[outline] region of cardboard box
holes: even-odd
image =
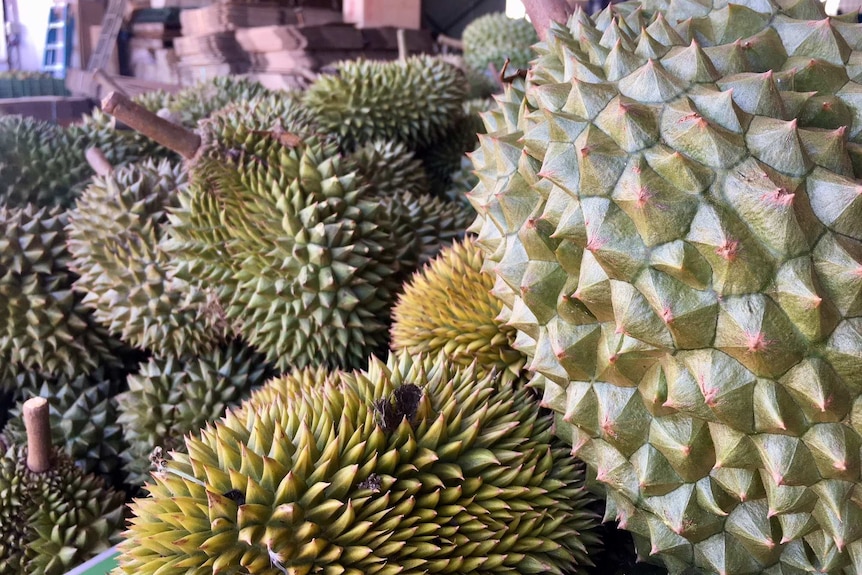
[[[355,24],[359,28],[376,27],[385,27],[389,26],[407,29],[421,29],[421,0],[345,0],[343,7],[344,20]]]

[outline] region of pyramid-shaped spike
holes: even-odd
[[[541,108],[551,113],[558,113],[562,111],[569,97],[573,85],[569,83],[553,83],[540,85],[532,92],[537,100]]]
[[[655,416],[662,416],[671,414],[676,411],[671,408],[665,406],[668,394],[668,384],[665,370],[660,363],[656,363],[649,368],[646,372],[638,387],[641,396],[648,410]]]
[[[755,117],[750,124],[746,137],[746,142],[753,155],[762,162],[785,174],[793,176],[803,176],[813,167],[813,163],[805,152],[799,136],[796,119],[788,121],[762,117]]]
[[[597,127],[590,126],[578,137],[575,143],[575,152],[577,156],[581,195],[609,195],[627,163],[627,154],[614,140]]]
[[[670,262],[658,265],[659,260],[654,259],[653,270],[649,270],[638,278],[636,285],[673,335],[677,349],[694,349],[711,345],[714,337],[718,310],[718,301],[716,295],[679,280],[669,268]],[[677,261],[695,260],[696,264],[706,264],[692,246],[685,248],[682,242],[675,242],[661,247],[653,252],[654,258],[673,258]],[[681,247],[681,253],[673,249],[674,245]]]
[[[717,46],[709,46],[702,48],[715,68],[721,76],[728,76],[734,74],[750,71],[749,65],[740,39],[734,42]]]
[[[569,296],[584,304],[595,317],[601,321],[613,321],[613,310],[610,298],[610,285],[608,275],[591,252],[585,250],[578,280],[578,288]]]
[[[816,165],[820,166],[836,174],[849,178],[854,178],[853,165],[847,149],[847,128],[845,124],[835,129],[826,131],[816,130],[800,130],[800,137],[803,147],[808,155]]]
[[[564,411],[563,419],[568,422],[572,423],[592,434],[598,434],[598,406],[597,401],[593,387],[589,382],[573,381],[566,386],[566,407]]]
[[[801,360],[803,347],[787,317],[770,298],[760,293],[726,298],[720,302],[720,309],[716,331],[715,347],[735,358],[759,377],[779,377]]]
[[[858,18],[860,10],[856,10],[849,10],[839,15],[831,17],[831,24],[844,40],[852,49],[857,50],[862,46],[862,26],[859,25],[860,21]]]
[[[744,143],[741,137],[710,122],[701,114],[690,99],[685,98],[668,106],[661,118],[661,133],[666,143],[674,149],[705,165],[716,168],[727,168],[737,163],[744,156]]]
[[[843,552],[844,548],[843,541],[839,548],[838,543],[824,530],[820,530],[811,533],[806,537],[806,541],[820,569],[825,573],[836,570],[844,566],[846,559]]]
[[[647,249],[641,240],[631,219],[613,203],[603,198],[584,198],[582,201],[587,237],[586,249],[592,253],[610,278],[629,281],[636,276],[640,269]]]
[[[820,478],[814,458],[800,438],[785,435],[761,434],[753,437],[765,469],[776,484],[793,486],[810,485],[817,482]]]
[[[681,360],[675,357],[671,360],[667,360],[664,367],[667,378],[668,387],[667,398],[663,406],[695,419],[710,422],[715,422],[719,420],[707,404],[707,398],[695,378],[685,367]]]
[[[596,355],[601,333],[598,324],[571,325],[557,318],[548,323],[547,333],[550,349],[557,361],[570,379],[589,378],[595,376],[596,364]]]
[[[634,51],[634,45],[631,37],[624,31],[620,28],[620,22],[618,18],[613,18],[608,26],[604,31],[600,39],[599,44],[605,48],[609,49],[620,44],[624,50],[630,51]]]
[[[854,82],[849,82],[839,90],[836,94],[853,114],[853,121],[850,127],[848,136],[851,141],[857,141],[860,133],[862,133],[862,84]]]
[[[563,50],[565,54],[562,60],[564,63],[564,73],[563,80],[568,81],[575,79],[591,83],[597,83],[605,81],[604,72],[599,64],[595,64],[584,60],[583,55],[567,48]]]
[[[609,83],[589,83],[573,79],[567,102],[561,110],[566,113],[573,115],[585,120],[593,120],[607,105],[615,96],[618,91]]]
[[[720,423],[714,422],[709,422],[709,429],[716,456],[714,468],[728,468],[743,467],[749,464],[752,458],[757,458],[757,452],[751,440],[751,436]]]
[[[845,129],[853,120],[852,112],[839,98],[833,95],[815,95],[805,100],[804,106],[799,113],[801,126],[834,130],[839,129]]]
[[[572,150],[572,142],[549,142],[543,158],[543,162],[538,175],[573,195],[577,194],[581,181],[581,173],[577,166],[578,157],[573,157]]]
[[[579,38],[583,35],[588,34],[594,34],[598,32],[594,23],[587,12],[578,5],[569,21],[569,29],[573,38]],[[600,38],[599,34],[596,39]]]
[[[780,516],[798,513],[810,514],[817,501],[817,496],[810,488],[803,486],[778,485],[768,471],[762,468],[758,470],[765,490],[768,507],[768,515],[773,516]]]
[[[857,433],[848,426],[840,423],[819,423],[811,427],[802,438],[814,458],[821,476],[828,479],[836,479],[850,482],[858,479],[860,472],[860,448],[862,444]]]
[[[688,483],[665,495],[644,498],[648,507],[670,530],[689,539],[698,540],[720,530],[724,518],[710,513],[699,505],[697,492],[694,484]]]
[[[847,62],[851,49],[839,31],[833,26],[830,18],[825,18],[819,21],[799,21],[780,16],[776,20],[774,26],[781,38],[789,55],[820,59],[840,66]]]
[[[519,293],[521,298],[530,309],[540,324],[544,324],[556,315],[556,302],[567,279],[567,274],[554,262],[535,260],[531,258],[524,268],[519,287]]]
[[[521,282],[529,260],[523,245],[518,242],[507,242],[505,252],[500,260],[494,267],[494,272],[500,278],[513,290],[519,291]]]
[[[845,521],[850,520],[848,513],[852,507],[858,508],[855,503],[858,488],[853,481],[845,481],[834,479],[829,479],[812,486],[811,490],[817,495],[818,499],[817,506],[822,506],[839,521]]]
[[[770,260],[765,257],[757,241],[750,236],[748,231],[732,214],[720,211],[713,206],[702,204],[699,208],[686,239],[697,248],[703,258],[708,261],[713,270],[713,287],[722,295],[756,292],[765,287],[771,276],[771,271],[766,263]]]
[[[583,52],[587,54],[590,63],[597,67],[601,67],[607,59],[610,52],[611,48],[606,48],[598,42],[588,41],[586,37],[582,36],[580,39],[580,46]]]
[[[638,495],[638,481],[632,465],[611,445],[599,439],[593,439],[592,443],[596,453],[592,460],[596,461],[596,476],[597,480],[608,485],[631,499],[635,499]]]
[[[639,36],[637,45],[634,50],[637,55],[644,59],[656,59],[661,58],[668,53],[670,47],[662,44],[650,35],[648,31],[644,28],[641,32]]]
[[[783,64],[782,68],[785,72],[783,76],[789,81],[793,90],[802,92],[811,91],[818,91],[822,93],[834,93],[841,89],[849,80],[848,74],[843,66],[835,65],[822,60],[818,60],[806,57],[791,57]]]
[[[851,394],[845,385],[827,362],[819,358],[808,358],[796,365],[781,378],[780,382],[788,391],[803,411],[808,419],[813,422],[840,422],[848,414],[851,407]]]
[[[667,10],[667,14],[672,14],[677,21],[685,19],[702,17],[708,14],[712,8],[712,3],[706,0],[672,0]]]
[[[784,109],[788,117],[795,118],[799,118],[809,101],[815,96],[816,92],[781,91],[780,95]],[[802,119],[800,117],[800,126],[805,127]],[[779,78],[779,74],[775,74],[775,78]]]
[[[807,20],[816,20],[825,17],[825,9],[822,3],[816,0],[782,0],[778,3],[781,7],[783,12],[791,18]]]
[[[670,241],[684,234],[687,230],[696,210],[696,198],[677,189],[651,169],[643,156],[637,156],[632,158],[617,183],[611,197],[618,206],[624,210],[633,221],[646,245],[651,246]]]
[[[737,504],[713,479],[710,475],[696,482],[696,490],[698,503],[708,512],[715,516],[726,517],[731,509]]]
[[[807,237],[820,227],[806,208],[804,191],[799,182],[777,173],[754,160],[749,158],[729,173],[724,183],[724,194],[730,205],[763,244],[787,258],[803,254],[810,250],[809,238],[812,242],[816,239]]]
[[[760,499],[765,496],[765,492],[761,482],[759,473],[755,470],[740,468],[724,467],[720,467],[713,470],[710,477],[727,493],[738,501],[743,502]]]
[[[819,529],[818,521],[809,512],[803,513],[791,513],[779,515],[777,518],[782,530],[782,543],[800,540],[805,536]]]
[[[686,84],[667,71],[658,60],[651,59],[638,69],[619,81],[618,86],[622,94],[638,102],[657,103],[669,101],[684,91]]]
[[[693,378],[707,405],[715,415],[715,419],[738,430],[750,432],[754,430],[754,414],[752,408],[752,400],[756,381],[756,377],[728,356],[715,350],[703,350],[681,354],[681,358]]]
[[[734,101],[733,91],[718,91],[712,88],[696,86],[690,90],[688,96],[700,113],[710,121],[731,132],[738,134],[742,134],[752,118],[740,109]]]
[[[634,52],[625,47],[621,41],[618,41],[612,48],[609,53],[603,64],[603,68],[608,81],[616,81],[629,75],[643,65],[644,60]]]
[[[662,59],[662,63],[667,71],[682,79],[692,83],[709,83],[715,81],[721,76],[710,58],[697,41],[693,40],[687,48],[680,47],[674,48]]]
[[[603,131],[615,141],[620,148],[630,153],[640,150],[654,143],[659,137],[657,126],[657,110],[653,107],[633,101],[623,96],[618,96],[612,100],[602,112],[595,118],[595,125]]]
[[[756,35],[766,27],[769,19],[768,15],[758,12],[740,4],[729,3],[721,9],[711,11],[708,16],[710,37],[709,43],[715,45],[730,43],[740,38],[745,38]]]
[[[595,383],[594,388],[598,402],[599,418],[599,436],[625,456],[629,457],[646,443],[651,417],[641,400],[636,387],[620,387],[615,385]]]
[[[602,324],[602,337],[599,345],[597,363],[598,381],[607,381],[619,386],[636,386],[647,370],[659,360],[664,351],[639,340],[617,332],[613,324]]]
[[[688,44],[665,19],[662,12],[657,12],[654,20],[646,29],[650,36],[664,46],[682,46]]]
[[[715,463],[715,453],[707,424],[703,421],[680,415],[671,415],[664,417],[653,419],[649,435],[649,442],[660,451],[671,464],[676,472],[687,482],[693,482],[707,476]],[[696,453],[697,457],[692,456]]]
[[[760,433],[794,434],[801,433],[806,424],[803,414],[790,395],[781,385],[772,380],[760,379],[756,385],[753,399],[755,418],[755,429]]]
[[[579,246],[585,246],[587,239],[584,223],[583,213],[580,202],[576,200],[571,200],[564,211],[560,216],[554,232],[551,236],[553,239],[568,240]],[[572,253],[577,255],[577,269],[580,269],[580,251]],[[577,273],[577,271],[571,269],[570,273]]]
[[[843,316],[857,317],[862,311],[862,273],[858,270],[862,269],[862,249],[859,245],[828,232],[821,239],[815,247],[813,257],[816,270],[823,284],[824,289]]]
[[[840,319],[839,313],[829,298],[825,298],[823,290],[814,272],[814,267],[810,257],[799,257],[786,262],[777,272],[772,297],[798,330],[812,343],[821,341],[829,335],[837,325]]]
[[[736,536],[737,541],[747,550],[750,555],[762,564],[767,565],[775,562],[782,551],[779,545],[781,537],[778,521],[768,517],[768,507],[766,502],[762,500],[744,502],[735,508],[730,514],[725,525],[726,531]]]
[[[611,280],[611,299],[614,310],[617,331],[658,347],[673,348],[673,340],[670,333],[660,317],[655,314],[643,296],[629,283]]]
[[[809,177],[807,189],[813,211],[822,223],[831,230],[837,233],[856,238],[862,237],[862,184],[853,179],[841,176],[818,167]]]
[[[675,471],[665,457],[654,447],[647,443],[629,458],[638,477],[640,487],[643,493],[648,496],[664,495],[682,485],[683,481]]]
[[[723,78],[716,83],[722,91],[732,90],[733,99],[739,108],[750,114],[768,116],[774,118],[786,119],[786,113],[784,109],[783,102],[772,71],[768,71],[761,74],[753,73],[738,74]]]
[[[688,540],[669,529],[667,525],[651,514],[648,515],[649,535],[649,542],[648,547],[650,556],[661,554],[666,563],[675,560],[682,564],[687,565],[691,563],[693,559],[692,545]]]
[[[710,170],[677,151],[660,144],[650,148],[644,152],[644,156],[652,169],[677,189],[690,194],[697,194],[707,189],[714,179],[714,173]]]

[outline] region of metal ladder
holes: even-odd
[[[51,73],[55,78],[65,78],[66,68],[70,65],[73,40],[73,25],[69,5],[62,2],[53,5],[50,9],[43,60],[42,71]]]

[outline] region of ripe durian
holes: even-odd
[[[523,18],[515,19],[510,18],[504,13],[491,13],[475,19],[463,30],[462,38],[464,49],[463,58],[468,68],[476,75],[484,79],[485,95],[499,91],[499,83],[492,76],[495,72],[499,74],[502,70],[507,58],[510,60],[509,70],[528,68],[529,62],[533,56],[531,46],[537,42],[538,38],[532,24]]]
[[[615,5],[592,18],[578,11],[565,26],[553,25],[524,84],[510,86],[485,120],[488,131],[473,158],[480,181],[470,198],[480,215],[476,227],[498,294],[509,308],[508,324],[518,330],[516,346],[530,356],[528,367],[544,385],[544,405],[557,412],[556,429],[607,492],[606,516],[633,532],[642,558],[661,559],[669,570],[724,574],[855,573],[862,571],[862,509],[855,494],[860,488],[862,313],[862,198],[854,162],[862,141],[862,95],[858,67],[862,26],[824,15],[819,2],[722,4],[671,2],[668,17],[648,14],[666,3]]]
[[[88,373],[100,366],[110,367],[121,365],[115,353],[121,351],[121,345],[95,323],[89,311],[71,288],[76,275],[69,270],[70,256],[65,246],[67,215],[59,208],[38,208],[28,204],[20,208],[0,207],[0,374],[6,374],[6,380],[0,383],[0,387],[14,386],[14,376],[24,371],[34,371],[44,375],[64,375],[72,377]]]
[[[301,94],[291,93],[268,92],[233,102],[210,114],[205,121],[198,122],[198,130],[205,140],[229,139],[241,127],[251,138],[255,137],[255,131],[267,130],[282,131],[299,136],[315,134],[317,130],[313,115],[301,102]]]
[[[594,516],[584,508],[591,500],[582,483],[582,468],[553,440],[551,418],[542,415],[527,391],[498,386],[492,375],[479,376],[473,368],[460,369],[443,358],[414,360],[405,355],[391,357],[387,365],[375,358],[366,372],[342,373],[309,368],[272,381],[226,417],[186,440],[188,452],[162,461],[147,489],[151,495],[131,504],[135,516],[120,550],[118,573],[133,575],[196,573],[249,573],[258,575],[332,573],[351,575],[417,575],[427,573],[576,573],[591,562],[587,554],[596,544]]]
[[[445,353],[450,360],[462,366],[468,366],[475,361],[481,369],[507,372],[518,377],[525,362],[524,354],[512,348],[516,330],[502,323],[498,317],[503,311],[503,303],[490,293],[494,286],[494,275],[481,271],[484,258],[481,249],[469,238],[444,249],[428,266],[417,272],[411,279],[393,310],[393,318],[391,347],[395,350],[404,350],[412,355]]]
[[[357,170],[371,188],[373,193],[381,199],[393,196],[402,192],[407,192],[415,195],[429,193],[429,183],[421,161],[415,158],[414,154],[404,143],[381,140],[365,143],[351,155],[351,159],[356,163]]]
[[[40,206],[70,205],[85,182],[93,173],[84,156],[86,146],[82,138],[56,124],[16,115],[0,115],[0,206],[21,207],[30,202]]]
[[[106,176],[97,176],[78,199],[74,209],[69,211],[68,247],[73,257],[71,268],[79,275],[73,289],[84,294],[83,304],[94,309],[94,318],[113,334],[128,344],[160,355],[187,356],[205,352],[224,338],[222,318],[212,303],[213,295],[206,289],[176,277],[175,257],[164,249],[160,242],[166,235],[167,211],[178,204],[178,193],[187,186],[187,175],[181,164],[147,161],[142,163],[119,168]]]
[[[53,454],[52,465],[48,471],[36,473],[27,468],[27,448],[23,446],[7,447],[0,442],[4,453],[0,457],[0,546],[0,575],[61,575],[118,542],[124,520],[125,496],[106,487],[101,479],[85,473],[67,456],[57,449]]]
[[[121,462],[120,455],[124,448],[122,430],[117,421],[117,409],[113,398],[125,384],[125,371],[100,368],[86,376],[72,378],[62,375],[55,377],[43,377],[31,372],[18,375],[17,389],[22,402],[32,397],[41,397],[48,400],[53,443],[61,448],[84,472],[97,474],[109,481],[117,481]],[[12,417],[3,430],[3,435],[10,444],[24,444],[26,439],[20,404],[10,413]]]
[[[184,261],[180,269],[185,276],[214,286],[229,322],[246,341],[283,369],[320,364],[349,367],[363,365],[369,352],[386,343],[386,320],[396,287],[393,239],[386,214],[378,203],[366,197],[367,189],[348,159],[341,156],[335,144],[325,143],[313,137],[299,138],[288,132],[251,130],[241,125],[219,135],[191,167],[191,184],[179,197],[181,206],[171,215],[171,247]]]
[[[184,89],[172,95],[167,109],[174,115],[180,124],[190,128],[196,127],[197,123],[229,105],[259,97],[272,95],[273,93],[258,82],[246,78],[226,76],[218,76],[209,80],[200,82]]]
[[[313,113],[323,132],[339,136],[343,149],[350,151],[374,140],[400,141],[413,150],[435,143],[458,118],[466,92],[462,75],[456,67],[437,58],[423,55],[410,57],[405,61],[387,62],[361,59],[337,64],[335,74],[319,76],[305,93],[304,102]]]
[[[253,388],[264,383],[272,374],[270,366],[260,356],[237,341],[204,354],[183,360],[172,357],[152,358],[136,373],[128,376],[128,390],[116,396],[119,414],[117,421],[122,425],[123,434],[128,447],[122,454],[128,474],[127,482],[132,485],[141,485],[148,479],[151,465],[150,456],[156,447],[168,451],[182,448],[184,435],[194,432],[222,416],[225,410],[245,398]]]

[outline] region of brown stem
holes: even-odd
[[[102,176],[106,176],[112,173],[114,168],[113,167],[101,149],[97,147],[91,147],[86,150],[85,155],[87,162],[97,175]]]
[[[526,11],[540,39],[545,40],[549,28],[552,21],[560,23],[565,23],[573,10],[565,0],[523,0]]]
[[[49,405],[47,399],[40,397],[33,397],[25,402],[23,406],[23,418],[27,436],[27,466],[33,473],[42,473],[49,470],[51,466],[51,460],[52,442],[49,413]]]
[[[437,38],[437,43],[446,46],[462,51],[464,50],[464,46],[463,41],[440,34]]]
[[[116,92],[111,92],[102,102],[102,109],[135,130],[164,146],[178,153],[187,159],[193,158],[200,147],[201,141],[199,135],[194,132],[160,117],[156,114],[135,103],[125,96]]]

